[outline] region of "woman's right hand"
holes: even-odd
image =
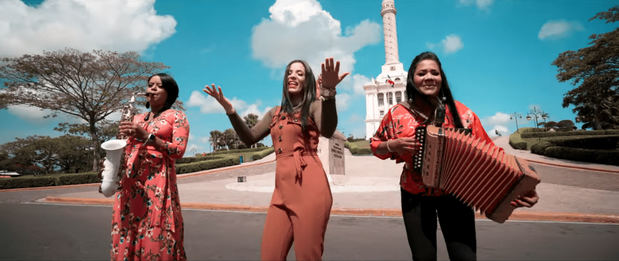
[[[215,86],[215,84],[211,84],[211,86],[205,84],[205,89],[204,87],[203,91],[217,100],[222,106],[227,114],[233,114],[235,111],[231,102],[226,98],[224,96],[220,86]]]
[[[419,149],[421,145],[415,138],[396,138],[398,139],[394,139],[386,141],[388,151],[400,154],[410,153],[411,154],[415,154]]]

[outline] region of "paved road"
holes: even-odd
[[[568,168],[534,163],[543,181],[537,188],[542,200],[532,209],[518,210],[549,214],[569,212],[569,217],[583,214],[597,214],[612,218],[613,224],[522,221],[511,220],[501,225],[481,218],[477,220],[478,242],[478,255],[480,260],[619,260],[619,225],[617,221],[619,194],[619,174],[614,167],[557,162],[576,166]],[[111,206],[75,205],[61,205],[40,201],[47,197],[102,200],[94,185],[85,185],[31,190],[0,190],[0,260],[108,260],[109,253]],[[185,220],[185,247],[190,260],[256,260],[259,256],[259,245],[265,214],[261,213],[199,210],[184,207],[183,212]],[[411,260],[401,218],[395,217],[375,217],[332,216],[326,234],[324,260]],[[241,175],[248,176],[248,180],[272,183],[272,177],[260,177],[273,172],[275,164],[265,159],[264,164],[248,167],[233,167],[203,175],[189,175],[179,179],[182,203],[213,203],[254,206],[267,206],[271,193],[229,190],[225,186]],[[384,179],[396,187],[401,166],[369,156],[347,156],[346,169],[351,181],[361,180],[372,186]],[[334,208],[366,208],[399,209],[399,192],[395,191],[334,193]],[[439,241],[439,260],[447,259],[444,243]],[[590,168],[610,168],[607,172],[591,171]],[[376,180],[375,174],[384,175]],[[291,252],[289,259],[295,257]]]
[[[84,206],[29,203],[1,203],[0,207],[4,214],[0,216],[0,260],[105,260],[109,258],[110,206]],[[619,224],[607,224],[540,222],[510,222],[503,225],[479,219],[476,224],[478,233],[478,255],[480,260],[619,260],[619,251],[615,244],[619,238]],[[256,260],[259,256],[259,245],[265,214],[261,213],[183,210],[185,221],[185,245],[189,260]],[[407,247],[402,221],[396,217],[372,217],[332,216],[326,234],[324,260],[410,260],[410,253]],[[447,260],[446,251],[442,240],[439,244],[439,259]],[[292,251],[288,259],[293,260],[294,256]]]

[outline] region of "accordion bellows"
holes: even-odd
[[[504,223],[516,208],[509,203],[519,196],[532,190],[540,181],[539,177],[526,160],[505,153],[503,149],[481,139],[472,136],[461,129],[447,129],[429,125],[431,126],[416,128],[417,138],[422,144],[422,148],[413,158],[413,168],[420,172],[424,184],[429,187],[441,189],[448,193],[453,195],[468,205],[478,210],[490,219],[499,223]]]

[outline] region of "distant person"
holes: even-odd
[[[174,79],[167,74],[159,73],[149,77],[148,81],[146,106],[151,111],[134,116],[132,122],[122,122],[119,127],[120,133],[129,137],[126,149],[126,170],[120,182],[120,189],[116,195],[113,210],[111,260],[187,260],[183,244],[184,229],[176,178],[175,160],[182,157],[186,149],[189,132],[189,126],[186,116],[182,111],[171,108],[178,96],[179,89]]]
[[[400,182],[402,212],[408,240],[414,260],[436,260],[436,241],[437,217],[445,240],[450,260],[476,260],[476,239],[474,210],[453,196],[441,190],[427,187],[423,184],[420,173],[414,170],[412,166],[413,155],[419,150],[420,144],[415,138],[415,127],[426,125],[434,120],[435,112],[440,100],[445,100],[446,104],[443,127],[472,129],[472,135],[488,143],[493,143],[484,130],[479,118],[468,108],[453,98],[444,72],[437,56],[430,52],[423,52],[414,58],[409,69],[406,90],[408,100],[400,102],[388,110],[370,143],[374,155],[382,159],[395,159],[397,163],[405,161]],[[539,198],[534,190],[526,195],[512,202],[512,205],[519,207],[532,207]]]
[[[322,65],[322,87],[320,91],[320,99],[316,98],[316,80],[310,67],[305,61],[295,60],[289,63],[284,74],[281,106],[276,106],[265,114],[250,130],[237,113],[228,99],[224,97],[222,90],[214,84],[205,86],[204,92],[215,98],[223,107],[240,139],[248,146],[257,142],[270,134],[273,141],[276,157],[276,167],[275,188],[267,214],[262,238],[261,253],[261,260],[285,260],[293,241],[297,260],[321,260],[323,252],[323,242],[332,204],[332,196],[325,172],[317,155],[319,136],[331,137],[336,128],[337,120],[335,97],[335,87],[349,73],[339,74],[339,61],[335,65],[333,58],[328,58]]]

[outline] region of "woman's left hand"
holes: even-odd
[[[147,138],[149,134],[148,133],[148,132],[141,127],[136,123],[135,123],[128,121],[124,121],[126,122],[121,122],[119,126],[119,133],[127,137],[133,137],[137,139],[143,140]]]
[[[516,199],[511,202],[511,205],[517,207],[526,207],[530,208],[538,202],[539,198],[535,190],[532,190],[520,196]]]
[[[336,85],[340,83],[349,73],[347,72],[339,75],[340,64],[339,60],[334,63],[334,58],[327,58],[324,63],[321,64],[321,76],[319,76],[321,79],[321,84],[323,88],[330,89],[335,89]]]

